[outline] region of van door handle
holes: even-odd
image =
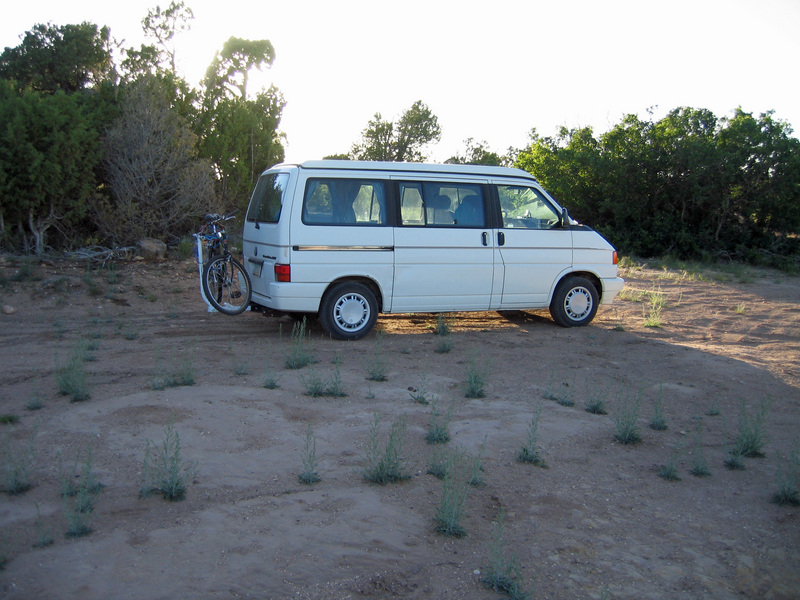
[[[482,235],[482,242],[483,246],[488,246],[488,236],[487,232],[483,232]]]
[[[498,232],[498,244],[499,246],[503,246],[505,243],[505,236],[503,232]]]

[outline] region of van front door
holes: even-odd
[[[443,182],[432,181],[420,182],[398,182],[401,223],[394,229],[395,271],[391,312],[427,312],[469,310],[487,310],[490,305],[494,282],[494,242],[491,228],[486,228],[485,186],[473,183]]]
[[[551,293],[560,275],[572,265],[572,233],[569,228],[560,227],[558,210],[550,202],[541,190],[531,186],[509,185],[496,185],[502,216],[502,228],[493,232],[502,262],[503,282],[500,308],[546,307],[549,303]]]

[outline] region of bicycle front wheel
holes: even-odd
[[[216,310],[227,315],[236,315],[242,313],[248,308],[251,298],[251,283],[248,274],[237,260],[230,256],[217,256],[207,262],[203,270],[202,281],[203,290],[207,299]]]

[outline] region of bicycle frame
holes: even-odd
[[[213,250],[222,245],[225,254],[228,254],[227,239],[227,235],[224,226],[220,225],[221,221],[227,220],[233,217],[233,214],[227,216],[213,215],[206,215],[206,224],[202,227],[198,233],[193,234],[197,244],[196,255],[198,267],[199,283],[201,296],[207,305],[207,312],[218,312],[209,301],[205,293],[202,283],[203,270],[207,260],[212,256]],[[206,251],[207,247],[211,250],[206,257]]]

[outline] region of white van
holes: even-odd
[[[246,216],[243,235],[244,262],[252,281],[252,309],[270,309],[292,314],[317,313],[323,327],[335,339],[360,339],[374,327],[378,313],[395,313],[537,309],[548,308],[554,320],[563,327],[586,325],[594,318],[599,303],[611,303],[625,282],[617,276],[617,253],[597,232],[572,220],[527,171],[498,167],[343,161],[326,161],[276,165],[262,174],[254,190]]]

